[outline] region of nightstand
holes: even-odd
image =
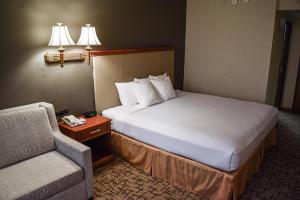
[[[71,127],[67,125],[62,122],[59,123],[59,127],[62,133],[69,137],[90,147],[92,154],[93,166],[94,168],[98,166],[102,165],[113,160],[114,158],[112,153],[110,136],[111,134],[111,120],[101,116],[97,115],[97,116],[89,118],[85,118],[87,121],[87,123],[76,127]]]

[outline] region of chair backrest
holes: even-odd
[[[17,107],[0,111],[0,168],[1,168],[19,161],[24,160],[55,149],[55,144],[54,140],[53,133],[57,127],[57,123],[55,120],[53,123],[53,118],[55,118],[53,106],[50,104],[38,103],[40,104],[33,104],[26,106]]]

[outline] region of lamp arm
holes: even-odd
[[[65,50],[61,45],[58,49],[58,50],[60,54],[60,62],[62,68],[64,65],[64,52]]]
[[[90,65],[91,53],[92,47],[89,45],[85,47],[86,50],[88,54],[88,65]]]

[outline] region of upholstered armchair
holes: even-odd
[[[22,200],[39,200],[43,199],[58,200],[85,200],[93,198],[93,176],[91,156],[91,152],[89,148],[61,134],[58,127],[53,106],[47,103],[38,103],[29,105],[12,108],[0,111],[0,200],[7,200],[15,199]]]

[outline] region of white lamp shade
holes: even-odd
[[[86,46],[95,45],[101,45],[101,43],[98,38],[97,36],[95,27],[90,27],[88,24],[86,27],[82,27],[80,37],[77,43],[77,45],[88,45]]]
[[[53,26],[52,29],[52,35],[50,40],[48,46],[66,46],[75,45],[75,44],[71,37],[69,33],[68,28],[67,26],[61,26],[61,23],[58,23],[58,26]]]

